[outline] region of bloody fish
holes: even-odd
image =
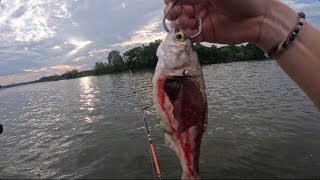
[[[197,55],[193,48],[191,40],[186,36],[185,32],[179,29],[173,29],[168,34],[164,41],[160,45],[157,51],[158,61],[153,79],[154,97],[154,101],[157,112],[160,118],[160,123],[164,131],[164,136],[167,143],[176,153],[179,158],[182,168],[182,179],[200,179],[199,170],[199,161],[201,140],[207,126],[208,116],[208,107],[205,92],[205,87],[203,75]]]

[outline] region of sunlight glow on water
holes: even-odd
[[[96,100],[95,94],[99,93],[98,91],[94,92],[94,88],[92,87],[93,85],[91,81],[92,79],[92,77],[85,77],[80,79],[80,102],[83,103],[82,107],[79,109],[83,110],[87,110],[90,114],[90,112],[94,111],[95,104]],[[88,116],[84,118],[87,123],[93,123],[94,121],[94,119],[92,117]]]

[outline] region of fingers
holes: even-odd
[[[183,30],[190,29],[192,30],[197,28],[198,24],[197,20],[195,19],[191,19],[184,15],[182,17],[181,15],[178,19],[171,21],[171,27],[185,29]]]
[[[205,18],[202,22],[202,30],[200,36],[199,36],[192,40],[194,43],[206,41],[207,42],[214,42],[216,41],[214,25],[213,24],[210,20],[211,19]],[[196,34],[198,32],[197,28],[196,30],[193,30],[192,35]]]
[[[176,19],[181,15],[185,15],[191,18],[194,18],[195,16],[195,10],[194,5],[183,5],[176,4],[172,9],[170,13],[167,15],[167,19],[171,21]],[[173,4],[173,2],[171,2],[167,4],[164,10],[164,14],[168,14],[167,13],[171,8]]]
[[[170,13],[168,13],[167,18],[171,23],[171,27],[176,28],[180,28],[184,30],[189,37],[194,35],[198,33],[198,17],[199,17],[203,20],[204,20],[208,13],[207,11],[207,7],[202,7],[206,5],[201,3],[200,5],[199,0],[179,0],[178,5],[177,3],[172,9],[172,4],[176,1],[174,0],[164,0],[166,6],[164,10],[164,14],[165,14],[171,9]],[[193,38],[193,42],[202,42],[205,36],[201,35],[194,39]],[[188,2],[192,2],[194,3],[192,4],[188,4]],[[193,4],[196,2],[198,2],[198,4]]]
[[[182,10],[183,14],[184,14],[189,17],[192,18],[196,17],[195,16],[195,10],[193,5],[184,5]]]
[[[185,15],[181,15],[177,20],[177,24],[179,28],[186,29],[190,27],[188,27],[189,23],[189,18]]]
[[[175,5],[172,9],[170,13],[167,15],[167,19],[170,21],[177,19],[177,17],[181,15],[182,13],[182,6],[180,5]],[[166,6],[164,10],[164,14],[168,14],[167,13],[171,8],[173,4],[172,2],[170,3]]]
[[[188,27],[191,29],[196,29],[197,28],[197,24],[198,24],[196,19],[189,19],[188,23]]]

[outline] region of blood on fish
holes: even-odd
[[[187,129],[198,124],[202,124],[205,118],[204,119],[206,104],[205,106],[205,101],[201,93],[195,80],[191,78],[185,77],[174,77],[166,80],[165,87],[165,91],[170,98],[170,100],[173,106],[173,111],[174,117],[179,123],[178,132],[181,133]],[[174,86],[180,86],[178,88]],[[177,89],[179,90],[177,93]]]
[[[165,110],[164,105],[165,101],[165,97],[164,88],[163,89],[164,85],[164,80],[159,78],[158,82],[157,80],[158,86],[158,95],[160,100],[160,104],[163,110]]]
[[[190,139],[190,134],[187,130],[184,134],[186,135],[186,142],[184,143],[183,141],[182,134],[179,133],[178,135],[178,139],[180,142],[184,151],[185,157],[186,159],[189,172],[193,176],[194,174],[191,167],[191,157],[190,157],[192,153],[193,152],[190,144],[189,145]],[[157,80],[158,86],[158,96],[160,100],[160,105],[163,110],[168,118],[171,123],[171,118],[167,110],[166,109],[165,104],[166,96],[165,91],[163,87],[165,86],[165,82],[163,79],[159,78],[158,82]],[[173,133],[177,132],[175,130],[170,123],[171,129],[175,132]]]
[[[169,32],[167,37],[160,45],[157,52],[158,62],[153,80],[154,90],[154,100],[158,114],[160,118],[163,129],[165,133],[165,137],[170,146],[176,153],[179,158],[183,170],[182,179],[186,178],[191,179],[196,179],[200,178],[199,171],[199,160],[201,139],[207,123],[207,112],[208,108],[206,99],[204,81],[202,71],[196,53],[193,49],[191,39],[186,39],[183,43],[175,40],[176,29]]]
[[[194,153],[193,152],[190,143],[189,145],[190,141],[190,132],[186,131],[186,143],[183,149],[184,149],[185,153],[186,161],[187,159],[187,164],[189,172],[190,173],[192,173],[188,176],[192,175],[190,176],[194,176],[194,173],[191,167],[192,163],[191,165],[191,159],[190,155]]]
[[[164,88],[165,84],[165,80],[161,78],[159,78],[157,82],[158,90],[158,97],[160,101],[159,102],[160,105],[162,109],[165,113],[170,123],[170,128],[174,133],[176,132],[174,128],[172,126],[172,120],[168,110],[167,111],[168,106],[166,109],[165,104],[166,100],[166,96]]]
[[[188,170],[188,177],[194,177],[195,175],[194,170],[198,171],[197,167],[193,167],[192,160],[197,161],[196,159],[192,159],[193,154],[199,155],[199,153],[194,151],[192,145],[190,144],[192,141],[192,137],[189,131],[190,127],[198,125],[202,126],[203,121],[206,108],[206,104],[198,87],[196,83],[193,79],[189,79],[185,77],[176,77],[174,78],[170,78],[166,80],[159,78],[157,82],[158,88],[158,97],[160,101],[160,105],[162,109],[165,113],[170,123],[170,126],[173,131],[177,135],[177,139],[183,150]],[[165,107],[166,97],[170,100],[173,110],[172,114],[168,112],[168,107]],[[179,125],[177,130],[172,127],[172,119],[177,120]],[[201,141],[202,132],[196,136],[196,140]],[[174,117],[170,116],[173,114]],[[179,88],[176,87],[179,86]],[[185,141],[182,140],[185,139]]]

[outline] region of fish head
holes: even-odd
[[[170,31],[165,39],[160,45],[158,49],[157,54],[159,61],[162,61],[164,68],[168,70],[176,70],[185,68],[194,65],[198,64],[198,59],[195,52],[193,48],[193,45],[190,38],[188,37],[184,31],[178,28],[175,28]]]

